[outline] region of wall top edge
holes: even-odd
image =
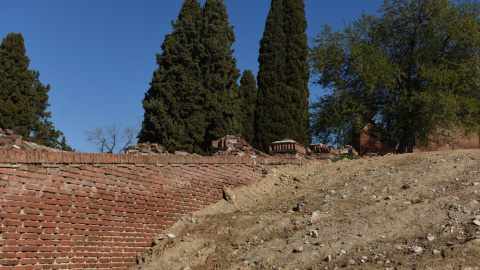
[[[0,150],[0,164],[92,164],[124,164],[139,165],[143,164],[147,165],[168,164],[232,164],[255,165],[295,164],[301,164],[311,162],[307,160],[281,158],[256,158],[228,156],[187,156],[165,155],[142,155],[120,154],[81,153],[63,152],[22,151],[18,150],[9,149],[7,150]]]

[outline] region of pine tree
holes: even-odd
[[[221,0],[206,0],[203,15],[204,23],[202,35],[202,43],[205,49],[204,59],[202,59],[203,81],[203,87],[207,90],[206,97],[205,109],[208,125],[204,140],[204,150],[208,148],[212,141],[226,135],[236,135],[242,130],[239,121],[239,114],[240,106],[238,98],[238,86],[237,81],[240,76],[240,72],[236,67],[236,60],[232,55],[234,50],[230,48],[235,40],[233,29],[229,24],[226,7]]]
[[[190,152],[203,153],[202,147],[206,128],[205,114],[203,107],[206,95],[202,84],[200,61],[204,54],[204,50],[200,40],[203,22],[201,4],[196,0],[185,0],[176,22],[173,23],[173,33],[166,35],[162,48],[162,53],[157,55],[157,63],[159,67],[154,73],[150,87],[142,103],[145,110],[144,119],[139,137],[140,141],[158,142],[168,150],[181,150]]]
[[[254,76],[251,70],[245,70],[242,75],[240,82],[239,94],[240,98],[241,106],[241,122],[242,128],[241,137],[251,144],[253,140],[254,136],[254,114],[257,96],[257,90],[256,81]]]
[[[288,130],[287,113],[284,102],[286,89],[285,66],[285,58],[286,50],[285,46],[286,40],[283,28],[284,14],[283,0],[272,0],[270,10],[266,22],[263,37],[260,42],[260,52],[258,60],[259,64],[259,71],[257,76],[258,88],[257,104],[255,110],[255,131],[254,146],[263,151],[268,150],[268,144],[276,140],[284,139],[285,133]]]
[[[28,69],[30,61],[26,55],[23,36],[20,34],[11,33],[4,38],[0,46],[0,127],[14,130],[17,134],[22,135],[24,140],[30,141],[50,147],[71,151],[74,150],[67,146],[62,132],[54,128],[53,123],[49,120],[52,114],[46,110],[50,105],[48,102],[50,86],[42,84],[39,79],[40,72]],[[61,141],[58,140],[62,137]]]

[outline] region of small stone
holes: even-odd
[[[328,255],[325,259],[326,262],[328,262],[332,261],[332,255]]]
[[[301,253],[305,250],[304,249],[303,247],[298,247],[294,249],[293,252],[296,253]]]
[[[314,238],[318,238],[318,231],[316,230],[310,230],[310,236]]]
[[[223,191],[223,197],[227,202],[235,204],[236,198],[236,197],[232,190],[229,188],[225,186],[224,185],[222,189]]]
[[[447,245],[450,246],[454,246],[457,244],[454,242],[447,242]]]
[[[419,253],[423,252],[423,249],[421,247],[416,246],[412,247],[408,250],[414,253]]]
[[[173,234],[168,234],[166,235],[170,238],[174,238],[177,237]]]
[[[479,220],[480,222],[480,215],[476,215],[478,216],[475,216],[475,220]]]
[[[367,256],[363,256],[359,258],[360,262],[365,263],[368,259],[368,257]]]
[[[405,183],[402,187],[402,189],[404,189],[405,190],[410,188],[410,185],[406,184]]]
[[[347,265],[355,265],[355,260],[351,259],[349,259],[347,263]]]
[[[431,252],[435,255],[438,255],[442,253],[441,251],[435,249]]]
[[[348,253],[344,250],[341,250],[339,254],[341,255],[345,255]]]
[[[473,222],[475,225],[480,226],[480,220],[474,220]]]
[[[428,242],[429,241],[432,241],[436,238],[432,235],[430,233],[427,237]]]
[[[330,190],[329,193],[331,194],[335,194],[336,193],[335,190]]]
[[[190,267],[187,267],[183,268],[183,270],[191,270],[191,268]]]
[[[320,212],[318,211],[316,211],[312,213],[311,217],[311,221],[314,222],[319,220],[320,218]]]

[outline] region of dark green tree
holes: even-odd
[[[267,150],[270,143],[276,140],[284,139],[288,129],[287,116],[288,112],[285,109],[284,97],[283,95],[286,91],[285,65],[286,43],[285,34],[283,30],[283,22],[284,18],[283,13],[283,0],[272,0],[270,10],[266,22],[263,37],[260,41],[260,46],[258,62],[259,62],[259,71],[257,77],[258,90],[257,103],[255,109],[255,131],[254,146],[263,151]]]
[[[145,110],[144,118],[139,136],[139,140],[143,142],[147,141],[161,143],[168,151],[181,150],[190,152],[203,153],[204,140],[207,125],[204,107],[206,92],[202,82],[202,70],[201,62],[205,54],[203,46],[200,41],[202,35],[203,21],[201,5],[197,0],[185,0],[176,21],[172,23],[174,31],[166,36],[162,48],[162,53],[157,55],[157,63],[159,67],[154,73],[150,87],[142,103]]]
[[[254,136],[254,113],[256,104],[257,96],[257,87],[255,78],[251,70],[245,70],[242,75],[240,80],[240,84],[239,93],[241,106],[240,113],[241,124],[242,128],[241,137],[251,144],[253,140]]]
[[[332,92],[314,104],[313,123],[314,134],[319,138],[325,140],[332,136],[347,142],[352,141],[366,123],[372,122],[376,124],[382,140],[394,146],[398,146],[399,152],[410,151],[418,144],[425,145],[433,139],[444,142],[449,140],[448,133],[461,131],[467,134],[478,131],[480,127],[480,100],[479,96],[480,72],[478,68],[480,45],[480,7],[478,3],[469,1],[434,0],[430,1],[410,0],[385,0],[377,16],[365,14],[358,20],[352,22],[342,31],[332,31],[329,26],[324,27],[311,51],[311,59],[315,73],[318,77],[317,83],[326,88],[330,88]]]
[[[257,76],[258,86],[257,104],[255,110],[255,134],[254,145],[261,150],[268,150],[268,144],[274,141],[289,138],[304,144],[310,143],[308,105],[309,90],[308,89],[309,71],[307,58],[308,54],[308,44],[305,32],[307,25],[304,8],[303,0],[272,0],[270,10],[266,22],[263,37],[260,42],[259,71]]]
[[[42,84],[39,79],[40,72],[28,69],[30,61],[26,55],[23,36],[20,34],[11,33],[4,38],[0,46],[0,127],[14,130],[17,134],[22,135],[24,140],[34,142],[43,145],[68,151],[74,151],[66,143],[63,133],[55,129],[52,122],[50,121],[51,113],[47,110],[50,105],[48,102],[50,86]]]
[[[239,119],[240,109],[240,104],[238,94],[238,86],[237,82],[241,72],[236,67],[236,60],[233,56],[234,51],[231,47],[235,40],[233,29],[229,24],[225,5],[222,0],[206,0],[204,7],[203,18],[204,22],[201,42],[205,49],[201,67],[203,71],[203,86],[206,90],[205,112],[208,125],[204,140],[204,149],[207,150],[211,143],[211,141],[227,135],[238,135],[241,131],[241,127]]]
[[[285,17],[284,22],[284,31],[286,40],[285,69],[285,74],[287,89],[287,102],[286,107],[289,112],[289,128],[287,136],[305,145],[310,144],[311,140],[309,114],[309,94],[308,84],[310,76],[310,69],[308,61],[309,48],[308,45],[308,38],[306,34],[307,24],[305,13],[305,5],[302,0],[284,0]]]

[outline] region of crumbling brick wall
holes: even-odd
[[[426,146],[415,147],[413,152],[443,151],[447,150],[466,149],[480,149],[480,139],[478,135],[467,136],[463,134],[459,133],[451,133],[449,138],[451,141],[446,144],[438,144],[433,140]]]
[[[0,270],[61,269],[128,269],[136,264],[136,256],[149,248],[153,237],[174,224],[181,216],[221,200],[223,185],[231,188],[247,185],[263,176],[263,165],[281,163],[302,163],[297,160],[239,158],[228,156],[206,157],[186,156],[90,154],[78,153],[53,153],[36,151],[28,152],[12,150],[0,150]]]
[[[387,144],[376,139],[373,135],[373,128],[374,128],[373,124],[369,123],[362,130],[360,134],[360,143],[359,156],[368,156],[372,154],[383,155],[390,153],[396,153],[396,149]]]
[[[438,143],[433,139],[428,146],[424,147],[415,147],[412,152],[418,152],[441,151],[445,150],[466,149],[480,149],[480,139],[478,135],[473,135],[468,137],[460,133],[452,133],[450,138],[451,142],[446,144]],[[380,155],[384,155],[388,153],[396,153],[397,149],[377,140],[373,135],[373,124],[367,124],[362,131],[360,135],[360,147],[359,154],[362,156],[368,156],[373,153]]]

